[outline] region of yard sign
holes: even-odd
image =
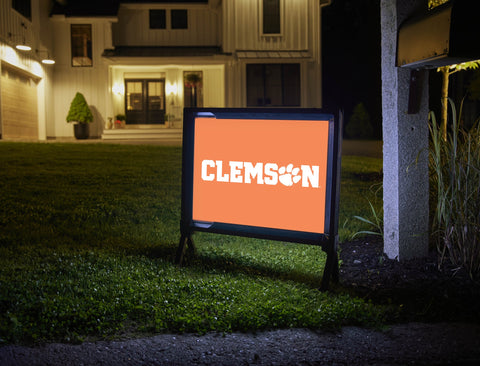
[[[203,231],[320,245],[328,255],[322,286],[326,287],[331,276],[339,277],[336,252],[338,203],[338,176],[340,163],[339,142],[340,121],[334,122],[334,116],[315,109],[230,109],[186,108],[184,113],[181,238],[176,260],[181,263],[186,243],[193,248],[191,236],[194,231]]]

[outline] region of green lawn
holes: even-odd
[[[176,147],[93,144],[34,144],[1,142],[0,147],[0,342],[65,341],[140,335],[161,332],[241,331],[292,327],[331,328],[346,324],[379,325],[384,319],[386,310],[345,294],[327,294],[318,291],[325,259],[320,247],[199,233],[194,236],[198,251],[197,257],[188,259],[184,267],[178,268],[173,261],[179,238],[181,163],[181,149]],[[365,227],[352,216],[371,217],[368,200],[381,207],[374,191],[380,182],[381,159],[344,156],[343,161],[341,191],[340,236],[343,241]]]

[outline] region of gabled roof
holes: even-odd
[[[174,3],[182,4],[186,4],[190,3],[194,4],[203,3],[208,3],[208,0],[153,0],[149,1],[141,0],[54,0],[51,15],[63,15],[67,17],[77,17],[116,16],[117,14],[120,3],[141,4],[176,4]]]
[[[120,0],[55,0],[50,15],[63,15],[67,17],[104,17],[117,16]]]
[[[164,4],[187,3],[208,3],[208,0],[155,0],[151,1],[139,0],[120,0],[120,2],[125,3],[134,3],[145,4],[152,3],[159,4],[157,3]]]
[[[220,55],[224,54],[222,51],[221,47],[213,46],[175,46],[177,47],[168,46],[164,47],[160,46],[118,46],[111,50],[105,50],[102,56],[105,57],[196,57]]]

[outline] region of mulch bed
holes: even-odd
[[[383,252],[383,240],[379,237],[372,236],[340,244],[340,286],[354,295],[368,299],[377,304],[393,305],[402,306],[398,321],[426,321],[430,322],[443,321],[463,321],[480,323],[480,281],[473,281],[464,270],[455,267],[449,263],[445,263],[439,270],[437,252],[431,252],[426,258],[403,261],[390,260]]]

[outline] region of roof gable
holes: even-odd
[[[137,4],[190,4],[202,4],[200,3],[208,4],[208,0],[154,0],[150,1],[140,0],[55,0],[52,8],[51,15],[63,15],[67,17],[72,17],[113,16],[117,15],[120,3]]]

